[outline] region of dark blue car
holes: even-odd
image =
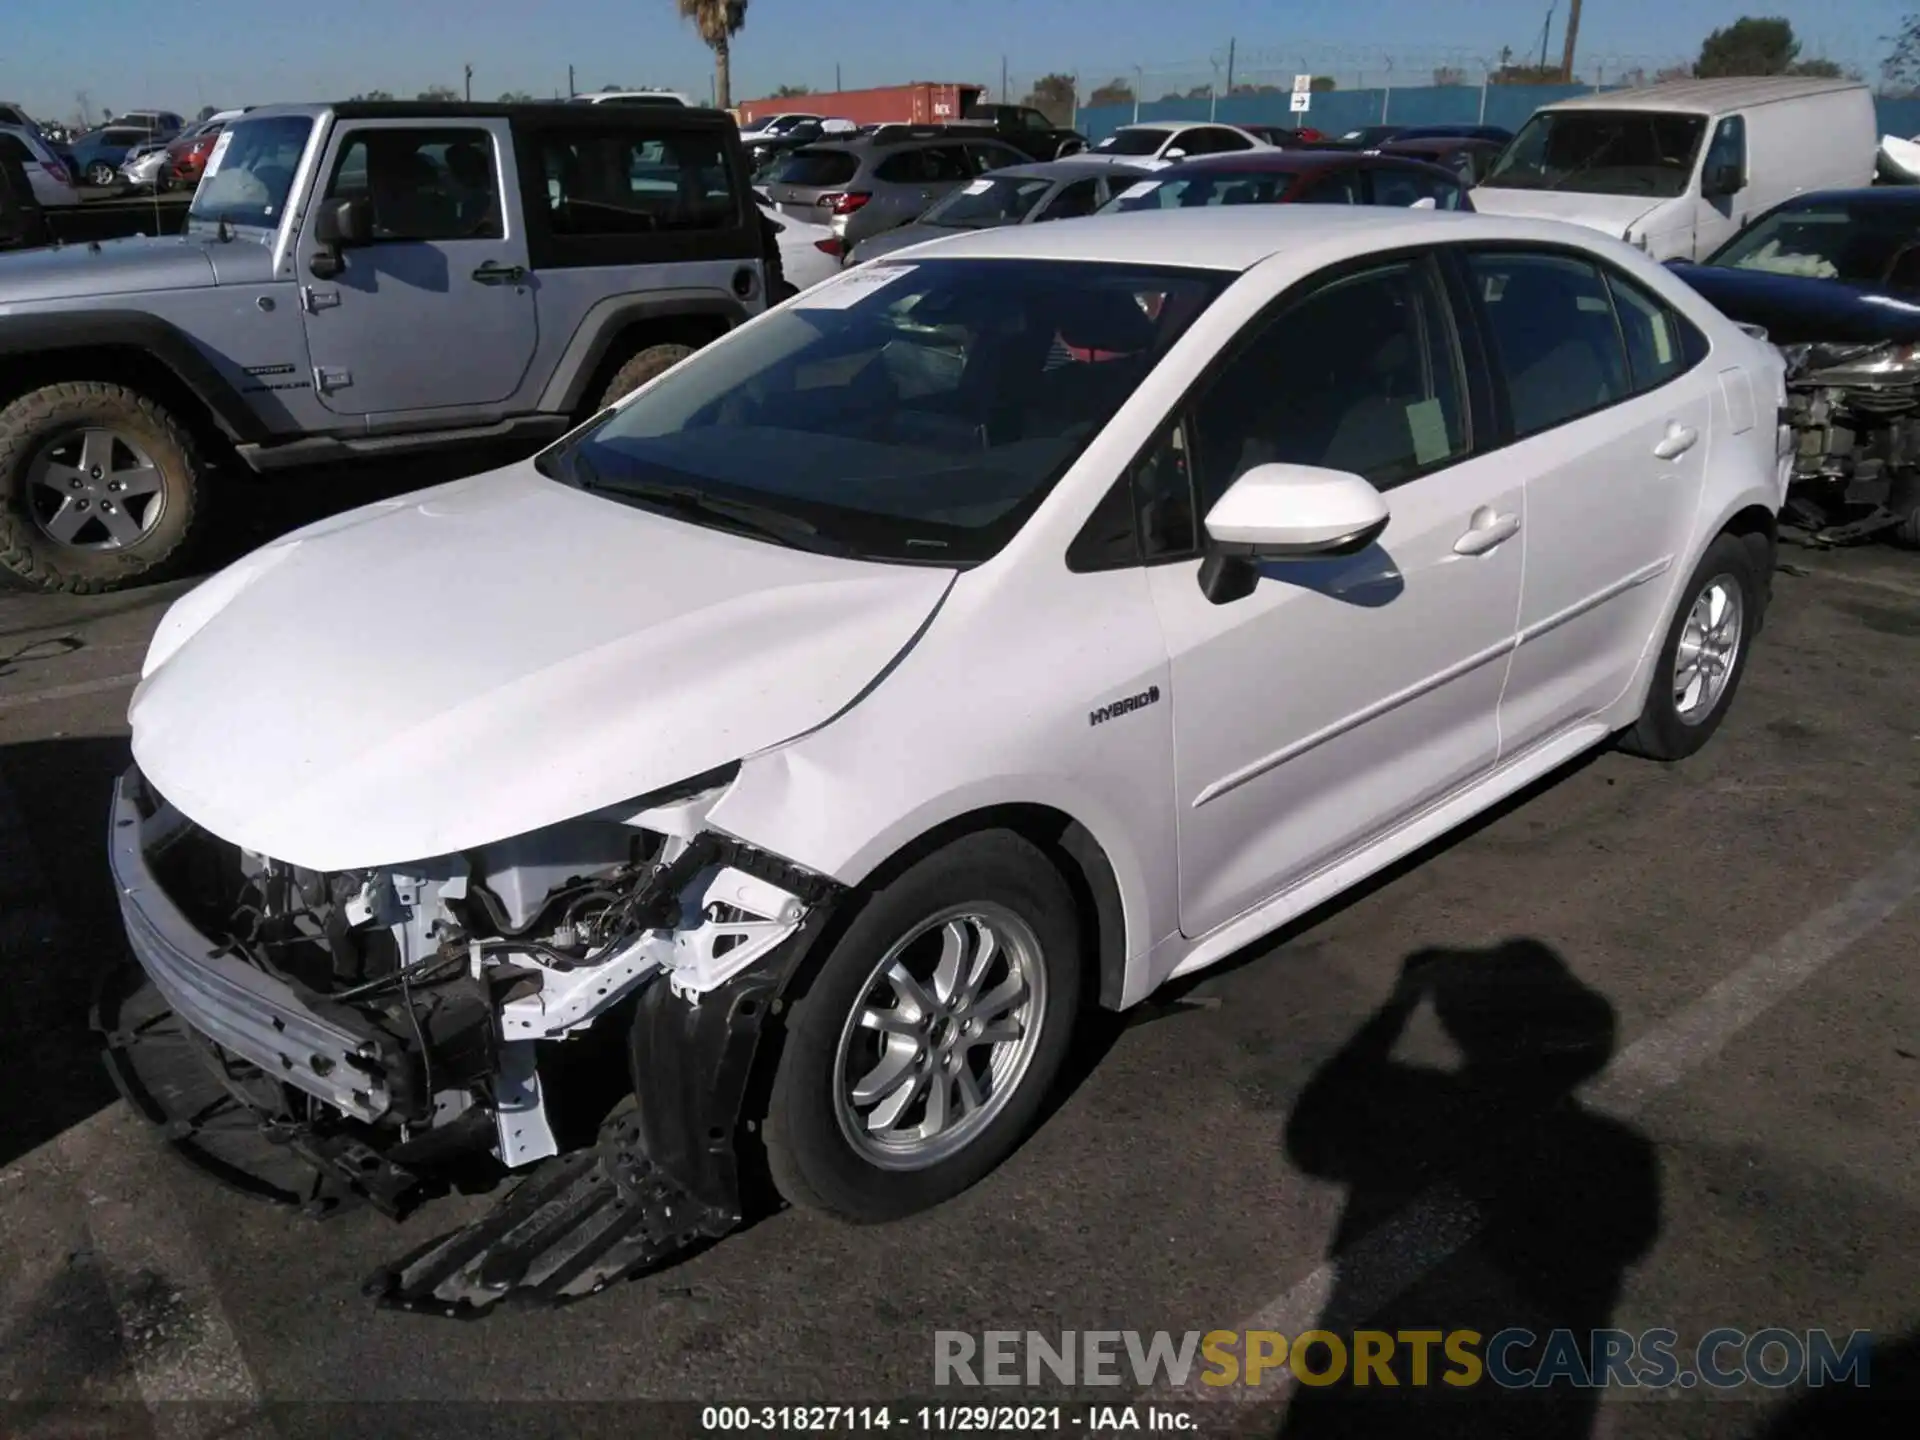
[[[154,137],[148,130],[122,126],[108,126],[88,133],[74,141],[70,148],[72,163],[70,168],[80,183],[100,188],[113,186],[120,165],[131,148]]]

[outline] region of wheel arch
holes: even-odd
[[[165,406],[203,442],[241,443],[266,438],[266,428],[210,360],[177,328],[157,317],[139,312],[91,312],[19,316],[0,322],[0,406],[44,385],[77,381],[101,381],[141,389]]]
[[[744,305],[730,295],[715,291],[683,291],[607,297],[593,305],[580,320],[541,397],[538,408],[548,412],[571,413],[593,404],[616,370],[637,351],[653,344],[684,343],[699,347],[752,318]]]

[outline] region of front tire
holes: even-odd
[[[113,167],[105,162],[94,162],[87,167],[85,177],[90,185],[96,188],[107,188],[113,185],[117,172]]]
[[[28,392],[0,409],[0,577],[18,587],[50,592],[98,593],[162,577],[182,555],[197,525],[203,488],[202,469],[191,435],[161,405],[134,390],[108,383],[65,382]]]
[[[929,1208],[972,1186],[1011,1154],[1034,1125],[1068,1051],[1080,1002],[1079,927],[1070,890],[1041,850],[1009,831],[968,835],[919,861],[870,896],[793,1006],[773,1082],[764,1132],[769,1171],[788,1201],[862,1223],[892,1220]]]
[[[1755,634],[1764,615],[1767,588],[1755,554],[1762,549],[1737,536],[1724,533],[1714,538],[1683,590],[1682,599],[1664,639],[1645,706],[1636,724],[1619,739],[1622,750],[1650,759],[1672,761],[1686,758],[1702,748],[1721,724],[1739,684]]]

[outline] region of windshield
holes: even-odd
[[[231,225],[276,228],[284,216],[289,192],[313,127],[313,119],[304,115],[239,120],[222,130],[207,161],[189,210],[189,221],[213,225],[223,219]]]
[[[1711,265],[1825,279],[1870,286],[1901,282],[1900,288],[1920,288],[1920,206],[1823,202],[1782,208],[1767,215],[1736,236],[1706,262]]]
[[[1536,112],[1517,135],[1481,184],[1486,187],[1539,189],[1668,198],[1686,193],[1707,122],[1702,115],[1637,111],[1606,112],[1577,110]]]
[[[946,228],[984,228],[1017,223],[1025,219],[1051,190],[1055,181],[1036,177],[987,177],[974,180],[936,205],[922,216],[920,223]]]
[[[1117,195],[1103,207],[1100,213],[1111,213],[1212,206],[1280,203],[1297,178],[1297,171],[1265,169],[1252,173],[1213,170],[1176,179],[1140,181]]]
[[[916,263],[875,261],[803,293],[762,321],[685,360],[638,397],[539,460],[543,474],[617,499],[788,544],[868,559],[963,566],[987,559],[1005,543],[1182,333],[1232,277],[1223,274],[1078,261],[934,260]]]
[[[1095,152],[1118,155],[1141,156],[1155,156],[1169,138],[1169,132],[1155,129],[1135,128],[1122,128],[1092,147]]]

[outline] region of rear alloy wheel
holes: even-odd
[[[191,438],[158,403],[118,385],[64,382],[26,394],[0,411],[0,574],[17,585],[45,591],[98,592],[158,577],[183,548],[196,520],[200,471]]]
[[[1016,1148],[1037,1118],[1070,1044],[1079,1002],[1079,930],[1070,891],[1043,853],[1019,836],[998,830],[966,836],[915,864],[868,899],[792,1009],[773,1084],[765,1130],[768,1164],[777,1187],[789,1200],[864,1223],[899,1218],[949,1199],[982,1178]]]
[[[604,410],[693,353],[692,347],[677,342],[649,346],[635,354],[617,370],[600,398],[598,408]]]
[[[103,161],[95,161],[86,168],[85,177],[89,184],[97,188],[107,188],[113,184],[116,174],[114,167]]]
[[[1765,590],[1756,562],[1756,547],[1731,534],[1722,534],[1710,545],[1682,593],[1682,603],[1669,626],[1642,716],[1619,743],[1630,753],[1658,760],[1679,760],[1702,748],[1723,720],[1744,669],[1751,642],[1763,615]]]

